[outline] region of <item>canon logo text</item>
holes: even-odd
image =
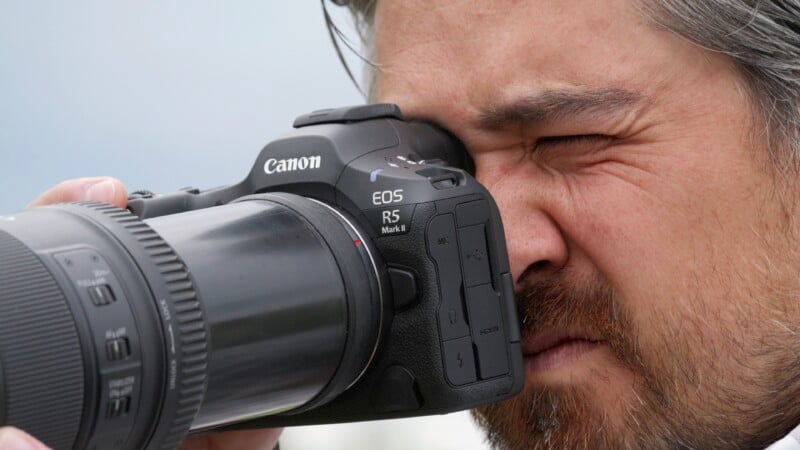
[[[264,173],[272,175],[270,174],[296,171],[311,170],[320,168],[321,162],[321,156],[311,156],[307,157],[303,156],[294,158],[278,159],[273,158],[267,159],[264,165]]]

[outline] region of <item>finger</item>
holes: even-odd
[[[50,448],[45,445],[26,433],[18,429],[11,427],[2,427],[0,430],[0,450],[50,450]]]
[[[83,178],[67,180],[48,190],[42,194],[27,207],[32,207],[58,203],[77,201],[97,201],[111,204],[123,208],[127,205],[127,193],[124,185],[118,179],[107,177],[97,177],[95,178]]]
[[[179,448],[179,450],[210,450],[235,449],[272,450],[276,445],[282,429],[257,429],[216,433],[188,438]]]

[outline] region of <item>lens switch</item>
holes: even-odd
[[[106,350],[107,356],[110,361],[115,361],[125,359],[130,356],[130,347],[129,342],[127,337],[120,337],[122,338],[109,339],[106,343]]]
[[[88,289],[88,293],[93,303],[97,306],[102,306],[110,304],[116,301],[116,298],[111,288],[108,284],[99,284],[101,285],[91,286]]]

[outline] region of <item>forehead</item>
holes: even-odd
[[[465,106],[501,101],[531,90],[558,89],[573,87],[621,88],[645,91],[666,75],[663,66],[677,49],[667,41],[678,40],[647,22],[631,0],[566,1],[562,0],[443,0],[439,1],[385,0],[379,2],[376,14],[376,62],[381,66],[376,78],[378,99],[402,102],[406,110],[421,102],[429,109],[434,102],[455,103]]]

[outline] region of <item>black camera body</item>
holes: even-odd
[[[520,391],[523,379],[517,315],[500,216],[492,197],[468,172],[472,163],[458,142],[428,124],[404,122],[400,109],[390,103],[319,111],[298,118],[294,124],[297,131],[265,146],[246,180],[238,185],[201,193],[191,189],[161,197],[133,199],[128,207],[138,216],[146,218],[226,203],[248,194],[282,191],[314,198],[344,210],[366,230],[388,269],[391,288],[390,323],[381,337],[380,348],[359,382],[322,407],[312,404],[285,414],[269,416],[236,426],[272,426],[342,422],[447,413],[506,398]]]
[[[144,191],[132,194],[127,211],[96,204],[69,204],[39,208],[0,218],[0,357],[0,423],[20,426],[56,448],[173,448],[187,432],[358,421],[447,413],[509,398],[521,390],[524,376],[513,287],[499,212],[489,193],[470,175],[471,161],[458,140],[431,124],[405,121],[396,105],[379,104],[319,111],[296,119],[294,132],[265,146],[244,182],[205,191],[189,188],[162,196]],[[35,387],[31,374],[61,375],[40,359],[53,353],[52,341],[59,341],[60,370],[72,370],[72,384],[45,388],[35,401],[19,397]],[[32,319],[55,331],[21,350],[16,324]],[[27,289],[30,279],[53,286],[51,294],[32,310],[23,309],[41,294]],[[55,428],[38,418],[45,408],[55,417],[71,417]],[[65,392],[74,394],[56,403],[45,398]],[[44,309],[63,311],[58,318],[41,315]]]

